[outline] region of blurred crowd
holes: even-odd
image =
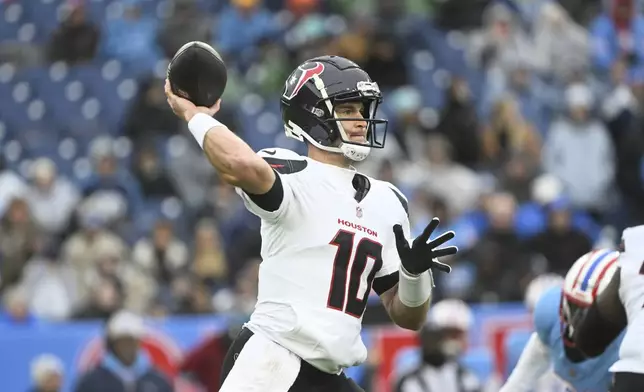
[[[11,73],[28,72],[31,67],[78,69],[115,60],[133,75],[136,88],[119,121],[108,124],[87,121],[79,135],[57,146],[61,156],[91,135],[83,155],[69,170],[51,156],[33,154],[23,161],[14,158],[16,146],[4,141],[0,177],[0,265],[2,305],[0,323],[37,323],[43,320],[103,318],[122,308],[150,316],[253,311],[260,249],[259,221],[247,212],[232,188],[221,184],[180,121],[168,109],[162,89],[166,62],[185,41],[210,41],[222,54],[231,72],[219,120],[250,141],[279,119],[262,115],[252,126],[238,113],[276,102],[287,74],[301,61],[319,54],[342,54],[364,67],[385,93],[383,112],[391,123],[386,145],[359,169],[395,184],[409,197],[413,232],[418,232],[432,216],[440,217],[443,230],[456,230],[460,254],[450,262],[455,270],[436,285],[440,296],[482,302],[522,300],[526,286],[535,276],[549,272],[564,274],[576,259],[594,246],[614,245],[621,229],[644,220],[644,130],[640,115],[644,94],[644,18],[636,1],[455,0],[345,0],[115,1],[3,0],[3,32],[42,5],[56,21],[49,31],[37,21],[16,27],[14,38],[4,36],[0,46],[0,79],[5,83]],[[70,99],[76,92],[71,83],[59,94]],[[280,134],[273,144],[289,145]],[[93,111],[91,105],[82,105],[83,114]]]

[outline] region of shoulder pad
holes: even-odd
[[[400,202],[404,210],[408,217],[409,217],[408,205],[408,201],[407,199],[399,189],[392,184],[387,182],[386,184],[389,188],[395,195]]]
[[[291,174],[299,172],[305,169],[308,165],[308,161],[302,156],[288,149],[276,148],[269,148],[258,151],[258,155],[262,157],[274,170],[281,174]]]
[[[622,237],[622,241],[620,245],[621,249],[620,250],[625,253],[632,253],[638,255],[644,255],[644,225],[639,226],[631,227],[624,229]]]

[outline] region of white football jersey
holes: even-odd
[[[644,226],[638,226],[624,229],[622,238],[623,250],[618,261],[620,269],[620,281],[619,296],[626,311],[628,323],[625,335],[619,350],[619,360],[611,367],[610,372],[621,372],[644,373],[644,314],[643,310],[644,302]]]
[[[389,183],[369,178],[370,188],[365,197],[359,202],[354,198],[356,191],[351,183],[357,171],[318,162],[285,149],[271,149],[258,152],[278,172],[284,189],[283,201],[277,211],[269,212],[259,207],[241,189],[237,190],[250,211],[261,218],[262,258],[259,274],[258,301],[247,327],[255,333],[263,334],[321,370],[330,373],[338,373],[344,368],[365,362],[368,353],[361,339],[361,320],[374,279],[387,277],[377,282],[389,281],[398,274],[400,259],[397,252],[392,227],[400,223],[408,239],[410,231],[405,197]]]

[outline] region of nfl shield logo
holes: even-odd
[[[356,209],[356,215],[359,219],[360,218],[363,216],[363,211],[361,207],[359,206],[357,206]]]

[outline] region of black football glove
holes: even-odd
[[[416,238],[410,246],[403,232],[402,226],[398,224],[393,227],[394,234],[395,234],[397,251],[401,259],[402,265],[407,272],[414,275],[419,275],[430,269],[437,270],[448,273],[452,271],[449,265],[439,262],[436,258],[456,254],[458,249],[455,245],[437,249],[441,245],[454,238],[455,234],[453,231],[449,231],[429,242],[430,234],[436,229],[440,222],[438,218],[433,218],[421,235]]]

